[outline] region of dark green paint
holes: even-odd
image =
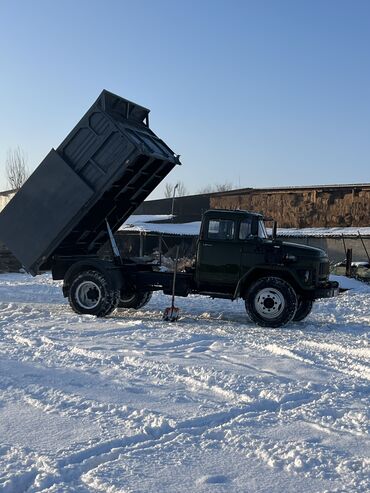
[[[316,248],[265,238],[258,237],[258,222],[264,220],[261,215],[243,211],[211,210],[204,214],[198,246],[195,279],[198,292],[223,293],[235,298],[241,294],[257,276],[277,276],[287,278],[301,295],[311,298],[315,298],[315,290],[328,282],[328,258],[325,252]],[[211,221],[213,226],[217,221],[225,223],[226,219],[235,221],[235,233],[233,238],[217,238],[217,233],[207,233]],[[247,239],[239,240],[239,230],[241,222],[247,218],[253,221],[253,235]],[[305,279],[306,272],[309,271],[309,279]]]

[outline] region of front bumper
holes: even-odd
[[[323,298],[328,298],[337,296],[339,293],[339,283],[336,281],[328,281],[326,283],[315,288],[313,293],[314,295],[314,299]]]

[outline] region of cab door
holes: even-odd
[[[231,292],[238,282],[241,257],[241,247],[240,242],[237,237],[237,221],[234,219],[211,217],[206,219],[198,246],[197,259],[197,267],[196,278],[199,289],[215,292]]]
[[[264,252],[262,239],[259,238],[258,225],[258,221],[251,217],[249,217],[242,220],[240,224],[239,233],[238,237],[240,242],[241,259],[240,266],[240,278],[251,268],[264,263]]]

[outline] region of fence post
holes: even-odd
[[[352,248],[348,248],[346,252],[346,277],[352,277]]]

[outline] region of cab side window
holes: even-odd
[[[234,239],[235,233],[235,222],[232,220],[214,219],[209,221],[208,225],[207,234],[207,239],[212,240],[230,240]]]
[[[252,226],[252,219],[247,218],[240,223],[239,236],[239,240],[244,240],[248,238],[253,237]]]

